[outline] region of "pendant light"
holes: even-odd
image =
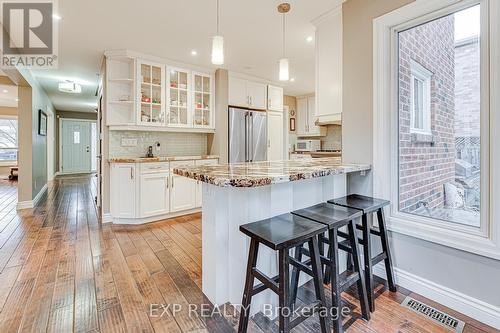
[[[289,81],[289,59],[284,55],[286,54],[285,49],[286,28],[285,23],[285,14],[289,12],[291,7],[289,3],[283,3],[278,6],[278,12],[282,14],[283,29],[282,34],[282,57],[279,61],[279,81]]]
[[[212,47],[211,60],[212,64],[216,65],[220,65],[224,64],[224,38],[219,33],[219,0],[216,0],[216,11],[217,9],[216,18],[216,34],[212,39]]]

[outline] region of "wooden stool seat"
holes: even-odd
[[[325,266],[325,284],[330,283],[332,296],[332,307],[337,309],[337,317],[333,321],[336,333],[339,333],[343,331],[341,311],[341,293],[356,283],[362,315],[364,319],[369,320],[370,316],[366,289],[361,267],[361,263],[358,248],[358,242],[354,220],[362,217],[362,211],[323,203],[314,206],[292,212],[292,214],[303,217],[322,224],[328,227],[328,238],[324,234],[318,235],[320,245],[320,252],[323,253],[322,245],[326,243],[329,247],[327,256],[321,256],[322,262]],[[353,256],[354,265],[353,270],[342,273],[339,272],[339,264],[338,251],[343,250]],[[298,285],[298,271],[300,267],[294,267],[292,274],[292,301],[295,301]],[[302,246],[298,246],[295,251],[295,260],[302,262],[302,255],[309,256],[309,251]],[[347,227],[347,233],[338,229]],[[338,237],[345,239],[339,242]],[[310,260],[302,264],[308,265]]]
[[[242,333],[247,331],[251,301],[253,296],[267,289],[274,291],[279,297],[279,333],[286,333],[314,314],[326,308],[326,302],[322,283],[322,274],[317,236],[327,230],[326,226],[301,217],[290,214],[284,214],[279,216],[240,226],[240,231],[247,235],[251,239],[244,292],[242,302],[238,332]],[[309,307],[314,310],[306,314],[302,313],[293,319],[289,316],[293,313],[290,307],[290,290],[289,265],[294,264],[289,255],[289,250],[304,243],[308,243],[311,257],[311,266],[310,273],[313,277],[317,301]],[[259,247],[260,243],[265,245],[279,253],[278,266],[279,275],[273,277],[268,277],[256,268]],[[321,333],[329,332],[327,321],[324,314],[319,314]],[[254,279],[260,280],[260,284],[254,286]]]
[[[337,206],[359,210],[362,214],[362,221],[361,225],[356,225],[357,229],[361,230],[363,235],[359,242],[363,247],[365,280],[370,308],[371,312],[375,311],[374,293],[373,290],[373,266],[382,261],[384,261],[388,284],[390,292],[396,292],[396,287],[395,283],[390,249],[388,241],[387,229],[385,222],[384,207],[390,205],[390,201],[356,194],[352,194],[341,198],[330,200],[328,202]],[[373,257],[371,251],[371,234],[380,237],[383,252]],[[373,213],[376,213],[378,222],[378,229],[373,227]],[[348,267],[352,266],[352,259],[350,255],[348,258]]]

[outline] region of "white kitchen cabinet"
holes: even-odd
[[[297,121],[296,119],[297,136],[301,137],[305,137],[326,136],[326,126],[316,126],[316,118],[314,114],[315,106],[315,96],[305,96],[303,97],[298,97],[297,100]]]
[[[168,126],[173,127],[190,127],[192,120],[191,83],[191,73],[189,70],[180,68],[168,67],[167,70],[167,86],[168,84],[167,92],[168,102],[167,106],[168,120]]]
[[[237,107],[242,107],[254,109],[258,109],[265,110],[267,107],[267,85],[260,83],[242,79],[229,76],[229,105]]]
[[[196,181],[196,192],[195,197],[196,207],[202,207],[202,184],[204,184],[200,181]],[[215,165],[219,162],[218,161],[217,159],[208,159],[204,160],[197,160],[195,161],[195,165]]]
[[[151,62],[144,60],[138,60],[137,65],[137,90],[138,94],[137,103],[137,124],[151,126],[163,126],[166,124],[165,109],[165,66],[161,64]]]
[[[268,85],[268,104],[267,109],[273,111],[277,111],[282,112],[283,110],[283,89],[282,87],[272,86],[273,85]]]
[[[110,188],[111,192],[110,209],[111,213],[114,218],[135,218],[136,214],[137,198],[136,193],[137,189],[136,174],[136,166],[132,163],[112,164],[110,172]]]
[[[172,170],[178,166],[185,165],[193,165],[196,163],[193,161],[175,161],[170,163],[171,174],[170,193],[170,211],[175,212],[192,209],[196,207],[196,181],[192,179],[185,177],[173,174]]]
[[[202,73],[193,72],[193,92],[194,96],[193,98],[194,102],[193,117],[193,127],[197,127],[214,128],[214,108],[213,84],[212,76]]]
[[[169,201],[169,172],[159,172],[161,173],[140,174],[140,217],[147,217],[169,213],[170,212]]]
[[[136,89],[135,84],[135,59],[128,57],[107,57],[106,62],[106,94],[105,98],[106,104],[105,108],[106,110],[105,118],[107,126],[116,125],[133,125],[136,123],[135,102]]]
[[[283,112],[273,111],[267,111],[267,119],[268,129],[267,127],[268,145],[267,155],[269,161],[284,160],[283,153],[283,136],[284,129],[283,118]]]
[[[315,85],[317,106],[316,107],[315,116],[321,123],[340,124],[342,109],[342,44],[342,8],[340,5],[337,10],[332,11],[329,15],[322,17],[318,22],[313,22],[316,26],[315,39],[316,51],[316,62],[315,74],[316,80]]]

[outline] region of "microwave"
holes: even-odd
[[[296,145],[296,151],[301,152],[314,152],[320,150],[321,150],[321,141],[319,140],[302,140],[298,139]]]

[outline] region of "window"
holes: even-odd
[[[500,260],[500,205],[495,204],[500,201],[500,145],[493,144],[500,141],[500,123],[496,112],[500,107],[500,95],[494,93],[500,88],[500,44],[500,1],[478,0],[437,0],[414,2],[374,19],[374,118],[373,191],[375,196],[391,199],[392,206],[387,216],[389,229],[396,232]],[[426,127],[425,94],[426,79],[415,70],[420,65],[430,73],[429,109],[431,136],[418,130]],[[422,111],[422,118],[411,110],[415,108]]]
[[[480,180],[481,176],[480,153],[480,94],[480,63],[479,58],[480,4],[410,27],[398,32],[399,124],[399,211],[405,213],[476,227],[480,227]],[[434,133],[431,139],[413,134],[431,135],[431,126]],[[431,84],[431,77],[435,80],[437,84]]]
[[[431,102],[430,98],[432,73],[419,63],[412,59],[410,63],[410,68],[411,72],[410,77],[410,95],[411,125],[411,132],[429,134],[431,134]]]
[[[18,150],[17,137],[17,118],[13,117],[0,117],[0,163],[6,163],[13,162],[17,163],[17,154]]]

